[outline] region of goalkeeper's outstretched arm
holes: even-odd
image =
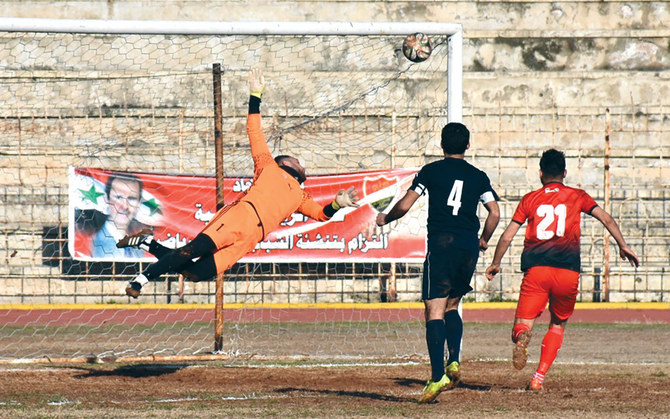
[[[266,138],[262,130],[261,123],[260,107],[262,94],[265,87],[264,78],[261,69],[253,68],[249,74],[249,83],[250,93],[248,109],[247,128],[247,132],[250,143],[251,154],[254,161],[255,175],[265,166],[273,161],[273,159],[266,141]]]
[[[358,208],[360,206],[355,202],[359,199],[358,196],[358,191],[352,186],[346,190],[342,189],[338,191],[332,202],[323,208],[324,214],[329,218],[333,216],[339,209],[347,207],[354,207]]]

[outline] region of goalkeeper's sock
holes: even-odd
[[[453,362],[460,362],[460,352],[463,333],[463,322],[458,310],[450,310],[445,313],[444,318],[445,325],[446,339],[448,350],[448,359],[447,364],[451,364]]]
[[[565,329],[557,327],[550,327],[544,337],[542,344],[540,360],[537,372],[543,376],[545,375],[553,363],[562,344]]]
[[[430,320],[426,322],[426,338],[431,366],[432,381],[435,382],[440,381],[445,373],[443,359],[444,361],[445,330],[444,320],[442,319],[435,320]]]
[[[140,288],[147,284],[149,282],[145,275],[144,275],[140,273],[134,279],[129,282],[132,283],[138,283]]]

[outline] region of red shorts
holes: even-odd
[[[567,320],[573,313],[578,291],[579,273],[568,269],[543,266],[535,266],[527,270],[522,281],[519,299],[517,306],[515,317],[523,319],[534,319],[541,315],[549,301],[549,311],[560,320]]]

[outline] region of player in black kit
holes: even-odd
[[[431,402],[444,390],[454,386],[460,377],[460,350],[463,331],[463,322],[458,310],[461,298],[472,289],[470,285],[478,257],[478,252],[488,249],[488,242],[499,221],[500,214],[497,202],[498,198],[486,174],[464,160],[464,154],[470,145],[470,133],[466,126],[460,123],[449,123],[442,129],[441,144],[444,154],[444,159],[425,165],[418,173],[409,189],[387,214],[381,213],[377,215],[377,225],[382,226],[405,215],[420,196],[428,192],[428,219],[427,223],[428,243],[423,275],[422,296],[425,305],[426,337],[432,372],[432,376],[424,388],[419,403]],[[480,225],[476,210],[480,201],[488,211],[481,236],[477,237]],[[445,373],[445,339],[449,350]]]

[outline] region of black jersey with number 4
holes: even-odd
[[[421,195],[427,192],[429,201],[427,227],[429,244],[432,236],[437,236],[447,232],[453,235],[454,245],[465,248],[477,248],[480,223],[477,213],[477,208],[479,201],[484,204],[498,199],[496,192],[492,189],[488,175],[462,159],[450,158],[445,158],[428,164],[421,169],[414,179],[410,189]]]

